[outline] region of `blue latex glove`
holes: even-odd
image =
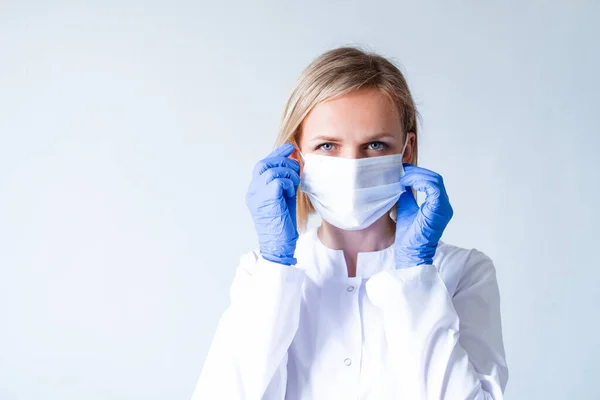
[[[296,220],[296,194],[300,179],[299,174],[300,168],[298,162],[287,157],[294,151],[294,146],[288,143],[277,148],[264,159],[258,162],[254,167],[252,180],[246,195],[246,204],[252,216],[258,237],[260,252],[263,258],[280,264],[291,265],[297,264],[294,255],[298,234]]]
[[[445,228],[454,214],[441,176],[435,172],[406,163],[404,163],[405,174],[400,181],[407,189],[401,196],[398,202],[395,246],[396,268],[403,268],[426,264],[431,264],[439,241]],[[416,202],[411,189],[426,192],[426,198],[420,208]]]

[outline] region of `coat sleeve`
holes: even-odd
[[[251,252],[242,257],[230,289],[230,304],[221,317],[201,373],[191,400],[226,399],[283,400],[285,396],[286,378],[287,351],[298,327],[302,286],[304,278],[304,271],[293,266],[286,266],[271,262]]]
[[[456,291],[451,296],[434,265],[424,265],[390,271],[383,271],[372,277],[367,283],[367,292],[373,303],[382,309],[386,337],[389,351],[394,355],[392,364],[398,380],[398,391],[402,398],[419,399],[475,400],[502,400],[508,377],[508,373],[502,337],[499,291],[494,266],[490,258],[480,251],[472,249],[465,264],[455,266],[463,269]]]

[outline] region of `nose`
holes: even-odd
[[[341,157],[353,159],[357,159],[369,157],[368,156],[360,147],[356,147],[352,146],[354,147],[346,147],[343,152],[342,151]]]

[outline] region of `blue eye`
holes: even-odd
[[[371,150],[379,151],[383,150],[387,146],[385,143],[381,142],[372,142],[368,144],[368,149]]]
[[[328,151],[333,149],[333,145],[330,143],[325,143],[319,146],[319,148],[323,150]]]

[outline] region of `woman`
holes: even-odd
[[[453,213],[441,175],[417,166],[417,111],[402,72],[385,58],[346,46],[322,54],[304,70],[286,106],[276,149],[256,165],[246,199],[259,238],[259,250],[243,255],[230,291],[231,302],[220,321],[192,399],[502,399],[508,377],[501,328],[499,293],[493,263],[483,252],[451,246],[439,240]],[[306,230],[307,215],[317,210],[323,221],[317,229]],[[414,199],[416,190],[426,193],[424,203],[419,207]]]

